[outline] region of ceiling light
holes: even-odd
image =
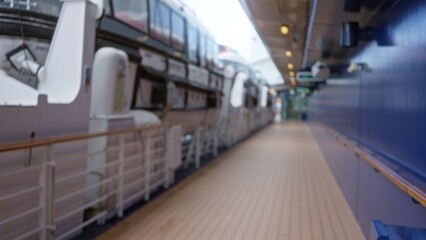
[[[295,72],[294,71],[290,71],[289,74],[290,77],[294,77],[295,76]]]
[[[290,51],[286,51],[285,54],[287,57],[291,57],[292,56],[292,52]]]
[[[291,63],[290,62],[287,66],[289,70],[290,68],[290,70],[294,68],[294,65]]]
[[[295,77],[291,77],[290,80],[292,81],[296,81]]]
[[[289,32],[289,27],[286,25],[281,25],[280,30],[283,35],[287,35]]]

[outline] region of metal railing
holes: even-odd
[[[256,111],[236,112],[231,113],[229,116],[221,119],[218,130],[218,142],[219,146],[225,146],[230,147],[261,128],[269,124],[273,121],[273,113],[268,109],[261,109]]]
[[[167,139],[169,126],[162,125],[145,128],[123,130],[92,134],[82,134],[0,146],[0,201],[0,231],[3,239],[65,239],[78,235],[84,227],[96,222],[101,225],[108,218],[114,216],[122,217],[125,209],[133,203],[142,199],[149,200],[150,194],[160,186],[167,188],[169,184],[169,175],[168,160],[171,154],[167,152]]]
[[[379,173],[385,177],[392,183],[403,191],[415,200],[424,207],[426,207],[426,193],[420,189],[415,186],[405,179],[395,171],[390,168],[380,161],[366,150],[361,147],[357,146],[358,145],[329,127],[324,123],[320,120],[316,118],[316,123],[323,128],[339,142],[344,146],[354,153],[358,157],[366,162],[371,166]]]
[[[272,114],[268,109],[254,113],[246,113],[212,121],[197,128],[188,142],[180,147],[171,147],[181,136],[176,137],[171,130],[176,126],[164,125],[87,134],[78,134],[5,145],[0,145],[0,231],[2,239],[69,239],[81,233],[82,229],[94,223],[104,224],[107,219],[115,216],[122,217],[126,208],[141,200],[149,200],[151,193],[160,187],[168,188],[174,177],[174,170],[171,166],[178,154],[172,151],[183,152],[184,163],[195,163],[196,169],[201,167],[201,157],[210,154],[217,155],[219,146],[231,146],[272,121]]]

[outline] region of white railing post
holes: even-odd
[[[145,170],[145,181],[144,179],[145,187],[145,200],[148,201],[150,200],[150,180],[151,182],[150,176],[151,166],[150,162],[151,154],[151,134],[150,132],[146,132],[147,136],[145,138],[144,150]]]
[[[213,134],[213,153],[214,157],[217,157],[218,156],[219,140],[219,131],[216,129],[214,129],[213,132],[214,136]]]
[[[40,240],[53,239],[55,228],[54,206],[55,204],[54,198],[55,178],[55,164],[53,150],[53,145],[51,144],[46,147],[46,157],[42,160],[41,171],[39,182],[41,188],[39,197],[40,211],[39,222],[40,220],[40,229],[39,238]]]
[[[39,185],[40,189],[39,194],[39,225],[40,230],[39,233],[39,239],[42,240],[47,239],[46,234],[47,236],[47,230],[46,223],[47,225],[46,212],[46,201],[47,203],[46,196],[46,182],[47,176],[46,178],[47,162],[47,157],[50,153],[49,148],[47,145],[45,155],[46,153],[46,157],[42,159],[40,171],[39,181]]]
[[[201,158],[202,143],[201,138],[201,127],[198,127],[196,130],[196,140],[195,138],[196,144],[196,157],[195,161],[196,169],[199,169],[201,164],[200,162]]]
[[[233,145],[234,133],[235,129],[234,129],[230,127],[231,121],[230,117],[227,117],[226,122],[226,129],[225,127],[227,138],[227,147],[229,148]]]
[[[119,169],[118,170],[118,185],[117,194],[118,200],[117,198],[118,206],[118,218],[122,218],[124,214],[124,145],[125,143],[124,134],[119,135],[119,146],[118,165]]]
[[[164,127],[165,135],[164,133],[165,138],[164,140],[165,142],[164,147],[165,145],[164,154],[164,166],[165,170],[164,177],[164,186],[167,190],[169,188],[170,180],[170,171],[169,164],[171,160],[171,148],[170,144],[171,136],[171,128]]]

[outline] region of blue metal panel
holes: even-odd
[[[398,225],[422,228],[426,228],[426,208],[418,204],[414,203],[409,195],[402,191],[381,174],[375,171],[373,167],[366,162],[354,156],[353,152],[346,148],[321,127],[314,122],[310,122],[311,130],[319,145],[335,178],[346,198],[365,235],[369,236],[371,228],[371,222],[375,219],[380,219],[388,223]]]
[[[426,2],[421,0],[411,0],[409,1],[400,1],[395,8],[381,17],[381,22],[386,22],[386,26],[389,30],[394,46],[379,46],[374,41],[364,47],[348,62],[363,63],[367,65],[367,70],[360,71],[359,76],[330,80],[311,100],[310,112],[316,115],[335,129],[355,139],[374,151],[380,156],[396,165],[400,173],[422,188],[426,189],[426,33]]]
[[[357,54],[345,60],[349,63],[362,63],[366,68],[358,71],[357,75],[341,76],[328,81],[310,99],[309,114],[314,115],[336,130],[375,152],[378,157],[404,177],[421,189],[426,190],[426,22],[426,1],[422,0],[401,1],[390,11],[379,14],[377,19],[378,25],[385,23],[392,39],[393,46],[380,46],[374,41],[357,49]],[[326,158],[337,180],[356,215],[365,234],[368,234],[372,219],[380,219],[392,224],[425,227],[426,221],[426,210],[420,205],[413,203],[411,198],[378,173],[370,165],[360,160],[356,170],[352,153],[342,150],[339,142],[325,138],[322,133],[313,127],[313,131]],[[350,170],[358,172],[350,175]],[[356,175],[356,183],[353,182]]]

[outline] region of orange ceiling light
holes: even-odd
[[[295,66],[291,63],[290,63],[287,65],[288,69],[292,70],[294,67]]]
[[[290,31],[289,27],[286,25],[281,25],[280,30],[281,34],[286,35],[288,35]]]
[[[295,72],[294,71],[290,71],[289,74],[290,77],[294,77],[295,76]]]
[[[288,51],[285,52],[285,55],[288,57],[292,57],[292,52],[288,50]]]

